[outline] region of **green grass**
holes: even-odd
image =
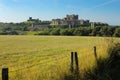
[[[9,69],[9,74],[10,80],[60,80],[58,79],[62,80],[63,77],[65,73],[69,73],[70,63],[70,53],[71,51],[75,51],[79,53],[78,55],[79,61],[79,67],[81,72],[83,72],[87,69],[91,67],[92,67],[95,62],[95,59],[93,53],[93,46],[97,46],[97,52],[99,57],[105,57],[108,45],[111,40],[111,38],[92,37],[88,37],[70,36],[35,36],[29,35],[31,36],[0,36],[0,70],[2,70],[2,68],[8,67]],[[119,41],[120,39],[116,38],[114,38],[115,41]],[[1,79],[1,74],[0,77]]]

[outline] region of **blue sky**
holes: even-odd
[[[112,25],[120,25],[120,0],[0,0],[0,22],[19,22],[26,21],[30,16],[34,18],[38,18],[42,20],[49,20],[58,18],[62,18],[66,16],[66,14],[77,14],[79,15],[79,19],[88,19],[92,22],[93,21],[104,22],[108,23]]]

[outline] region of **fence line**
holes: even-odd
[[[65,57],[67,56],[64,56],[65,54],[60,55],[60,57],[56,57],[57,55],[56,53],[53,58],[52,56],[52,60],[49,61],[51,61],[55,59],[58,59]],[[12,65],[8,66],[10,67],[14,67],[16,64]],[[27,58],[31,58],[33,55],[29,57],[25,57]],[[31,61],[28,61],[29,64]],[[46,56],[47,56],[47,55],[46,54]],[[64,57],[62,57],[62,56],[63,56]],[[21,65],[22,65],[22,64],[21,63]],[[20,65],[19,64],[19,66],[20,66]]]
[[[8,72],[15,72],[25,69],[23,70],[34,67],[35,66],[40,66],[38,65],[42,63],[40,62],[41,63],[34,64],[26,67],[22,67],[22,68],[16,70],[10,71]],[[52,61],[54,63],[56,62],[56,64],[58,60],[62,60],[64,58],[68,58],[69,56],[70,55],[65,56],[65,54],[62,54],[62,57],[57,57],[57,58],[54,56],[56,60],[53,61],[54,60],[49,60],[50,63]],[[13,66],[8,66],[10,67],[14,67],[16,65],[11,65]],[[90,53],[89,55],[91,55]],[[44,65],[46,65],[45,63]],[[56,53],[56,55],[57,55],[57,54]],[[27,56],[27,58],[28,58],[28,57]],[[43,65],[42,64],[42,66],[43,66]]]
[[[12,72],[10,73],[15,72],[25,69],[24,70],[26,69],[27,71],[29,67],[30,68],[31,68],[35,66],[39,66],[41,63],[42,62],[35,64],[25,67],[23,67],[19,69],[11,71],[8,72]],[[60,57],[56,57],[55,55],[53,59],[56,59],[53,61],[52,59],[48,61],[51,62],[52,60],[53,63],[57,63],[58,60],[62,60],[64,58],[68,58],[69,56],[70,55],[65,56],[65,54],[61,54],[63,55]],[[11,65],[13,66],[8,66],[10,67],[14,67],[16,65]],[[44,65],[46,65],[45,63]],[[89,55],[90,55],[90,54],[89,53]],[[42,66],[43,66],[43,65],[42,64]]]
[[[78,62],[79,60],[78,60],[78,55],[77,52],[71,52],[71,63],[70,63],[70,69],[72,73],[77,73],[78,74],[79,73],[79,64],[78,64],[79,62]],[[33,67],[38,66],[41,64],[41,62],[37,63],[37,64],[34,64],[26,67],[22,67],[23,68],[17,69],[17,70],[10,71],[8,72],[8,68],[4,68],[2,69],[2,80],[9,80],[9,74],[8,74],[10,72],[10,73],[16,72],[21,70],[26,70]],[[59,61],[65,59],[65,58],[68,58],[69,55],[67,55],[65,56],[65,54],[63,54],[62,56],[59,57],[56,57],[56,55],[51,60],[49,60],[49,62],[57,63]],[[94,46],[94,55],[97,60],[96,46]],[[76,63],[74,64],[74,62]],[[43,64],[46,65],[46,64]],[[90,54],[89,55],[90,55]],[[75,65],[75,66],[74,66]]]
[[[41,63],[42,62],[35,64],[25,67],[15,70],[11,71],[8,72],[15,72],[25,69],[23,70],[30,68],[37,66],[39,66]],[[48,63],[51,62],[55,63],[56,61],[56,64],[58,60],[62,60],[64,58],[68,57],[70,55],[66,56],[62,57],[64,56],[57,58],[58,59],[53,61],[51,58],[51,61],[50,59]],[[15,66],[11,66],[9,67],[13,67]],[[44,65],[46,65],[45,63]]]

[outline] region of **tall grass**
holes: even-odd
[[[109,46],[107,54],[109,55],[105,58],[99,58],[96,63],[92,68],[87,70],[84,76],[84,80],[120,80],[120,68],[119,70],[120,66],[120,43],[118,42],[114,42],[116,43],[112,42]]]
[[[70,66],[70,53],[73,51],[75,51],[79,53],[78,55],[79,63],[79,70],[81,74],[83,73],[89,68],[93,67],[93,66],[95,62],[95,58],[93,54],[94,53],[93,49],[93,45],[97,47],[97,51],[98,57],[106,57],[107,54],[106,53],[108,45],[110,38],[92,37],[83,37],[73,36],[75,37],[67,36],[0,36],[0,69],[7,67],[9,68],[9,79],[12,80],[64,80],[65,77],[64,74],[70,74],[69,70]],[[118,40],[120,39],[115,39],[115,41]],[[1,74],[0,77],[1,79]]]

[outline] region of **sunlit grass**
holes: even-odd
[[[83,72],[88,68],[92,67],[95,62],[95,60],[93,46],[95,46],[97,47],[97,51],[98,57],[105,57],[106,55],[107,48],[109,45],[112,40],[113,42],[113,38],[111,38],[91,37],[67,36],[0,36],[0,69],[7,67],[9,68],[9,74],[10,80],[52,80],[61,80],[64,75],[62,74],[70,72],[69,71],[70,65],[70,53],[75,51],[78,52],[79,64],[79,68],[81,72]],[[119,41],[120,39],[116,38],[115,41]],[[0,76],[1,78],[1,74]]]

